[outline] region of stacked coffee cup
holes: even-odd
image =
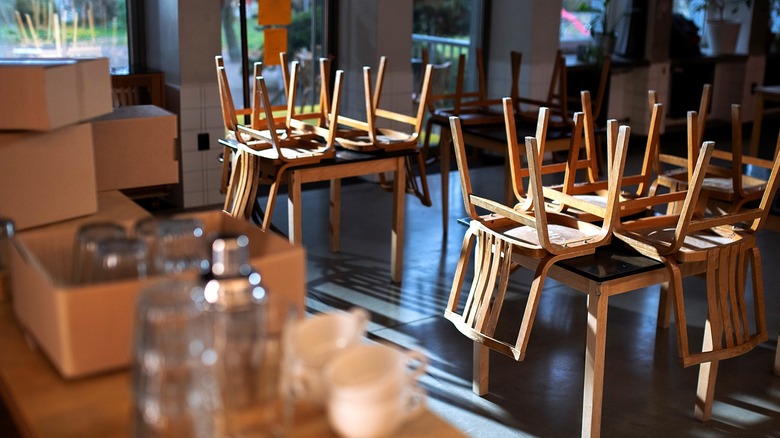
[[[325,405],[330,424],[337,433],[346,438],[374,438],[394,435],[402,425],[421,412],[425,402],[425,393],[416,382],[428,366],[426,355],[414,350],[402,351],[388,345],[364,342],[365,328],[368,321],[368,313],[361,309],[351,311],[322,314],[299,321],[290,327],[287,334],[287,362],[291,371],[290,384],[293,395],[297,398]]]

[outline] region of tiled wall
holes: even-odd
[[[223,151],[217,140],[224,136],[224,127],[220,106],[217,83],[183,85],[179,90],[181,107],[179,113],[181,152],[181,171],[183,188],[182,192],[184,208],[188,208],[217,205],[221,205],[225,196],[219,193],[222,171],[218,156]],[[209,133],[209,149],[205,151],[198,150],[198,135],[202,133]]]

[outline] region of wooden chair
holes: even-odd
[[[589,91],[582,91],[581,95],[584,118],[583,125],[585,148],[585,157],[580,159],[580,136],[573,136],[564,173],[563,184],[544,188],[544,195],[557,203],[549,208],[590,222],[604,220],[608,181],[598,179],[596,126]],[[655,103],[652,107],[650,125],[648,132],[643,162],[639,174],[623,176],[623,188],[636,187],[633,191],[621,190],[619,216],[624,217],[647,212],[650,205],[659,203],[658,199],[648,199],[653,173],[654,159],[657,155],[660,133],[660,126],[663,115],[663,104]],[[615,119],[607,122],[606,136],[608,145],[607,153],[610,158],[614,152],[614,138],[617,134],[618,123]],[[679,193],[660,195],[665,203],[682,201],[684,194]],[[577,182],[578,171],[585,167],[587,181]]]
[[[713,159],[718,160],[722,165],[710,165],[701,187],[708,192],[711,207],[723,211],[737,211],[743,207],[745,203],[758,200],[762,197],[767,185],[767,180],[743,173],[745,164],[764,169],[768,172],[772,167],[780,149],[776,146],[772,161],[743,154],[742,127],[742,110],[740,105],[734,104],[731,107],[732,131],[732,141],[730,150],[714,150]],[[672,188],[680,188],[686,185],[686,172],[683,170],[671,171],[659,176],[659,184]]]
[[[620,127],[614,159],[611,167],[608,208],[610,212],[600,227],[568,216],[545,210],[540,168],[541,164],[537,137],[525,137],[525,151],[529,164],[529,199],[531,204],[536,203],[532,213],[509,207],[499,202],[473,194],[459,118],[451,117],[451,126],[465,207],[471,221],[463,243],[445,314],[458,330],[478,344],[510,356],[519,361],[524,359],[538,304],[548,270],[555,262],[593,253],[599,247],[609,243],[613,225],[618,219],[616,207],[625,161],[629,130],[628,126]],[[496,339],[495,333],[510,274],[523,257],[539,260],[516,340],[512,342]],[[465,305],[461,307],[461,292],[470,255],[476,244],[474,277]],[[486,358],[476,351],[474,361],[486,385],[487,379]],[[517,139],[513,128],[507,128],[511,140],[509,153],[514,157],[519,155]],[[540,123],[545,124],[549,114],[548,108],[541,108]],[[476,208],[487,210],[489,214],[480,217]],[[575,115],[575,125],[581,125],[581,115]],[[474,390],[483,393],[485,386]]]
[[[218,55],[215,58],[215,62],[221,109],[225,131],[225,138],[230,139],[234,139],[239,136],[238,126],[247,120],[251,116],[254,121],[253,110],[250,108],[236,108],[233,99],[222,56]],[[231,176],[231,169],[235,160],[234,154],[231,148],[224,145],[222,155],[222,172],[220,188],[220,193],[227,194],[228,190],[229,180]],[[253,148],[270,147],[267,136],[262,136],[255,138],[248,134],[244,134],[243,142],[253,142]],[[260,75],[262,65],[256,62],[255,67],[255,77]],[[239,117],[245,119],[240,121]]]
[[[371,152],[411,150],[418,151],[418,143],[423,119],[430,90],[432,66],[426,65],[423,89],[415,117],[380,107],[380,102],[383,78],[384,74],[379,74],[376,87],[372,86],[371,68],[367,66],[363,68],[365,104],[366,116],[364,120],[340,116],[339,123],[352,129],[338,131],[336,141],[342,148],[360,152]],[[418,185],[412,169],[411,159],[407,157],[407,191],[413,193],[427,206],[431,205],[423,156],[418,153],[416,154],[420,177],[420,184]],[[384,126],[388,124],[405,125],[411,128],[408,130],[392,129]],[[384,71],[386,60],[383,56],[380,61],[380,72]]]
[[[428,115],[422,149],[423,153],[427,158],[433,128],[435,124],[440,127],[440,133],[439,147],[449,147],[449,117],[454,116],[459,117],[463,126],[493,125],[502,123],[504,119],[500,105],[502,99],[488,99],[487,87],[482,50],[477,47],[476,52],[476,69],[478,77],[478,85],[476,89],[469,91],[465,89],[465,78],[466,54],[460,54],[457,66],[457,74],[454,94],[446,91],[431,96],[428,100]],[[510,96],[517,100],[519,94],[518,84],[522,57],[520,52],[510,51],[511,73],[511,85]],[[427,51],[423,51],[423,62],[427,64]],[[446,171],[441,174],[446,175]]]
[[[164,73],[161,72],[157,73],[136,73],[124,75],[111,75],[112,93],[112,99],[114,108],[122,106],[151,104],[163,108],[165,107],[165,84]]]
[[[697,124],[694,130],[688,123],[688,138],[686,156],[684,157],[663,152],[660,146],[656,149],[656,156],[654,162],[654,169],[657,175],[656,179],[652,184],[650,190],[651,196],[657,193],[658,186],[663,186],[670,190],[676,190],[680,188],[679,182],[691,180],[693,170],[693,165],[696,161],[699,147],[702,141],[712,94],[712,86],[704,83],[697,115]],[[651,107],[658,102],[657,92],[649,91],[648,102]]]
[[[234,173],[230,185],[234,185],[233,178],[252,180],[253,184],[235,181],[236,187],[246,186],[243,192],[249,192],[244,196],[226,200],[225,211],[234,216],[245,217],[252,211],[248,204],[242,206],[240,202],[253,203],[257,184],[269,184],[269,194],[260,229],[269,229],[279,187],[285,172],[291,167],[316,164],[335,156],[335,139],[342,86],[343,71],[337,71],[333,94],[333,99],[328,116],[327,128],[315,124],[309,125],[295,118],[295,94],[298,70],[295,63],[290,76],[289,88],[291,92],[287,107],[287,123],[304,133],[299,135],[289,134],[283,138],[277,135],[277,130],[266,86],[262,77],[255,77],[254,107],[264,112],[267,129],[270,139],[271,147],[253,148],[251,143],[244,142],[241,135],[236,137],[241,152],[255,156],[246,160],[246,167],[251,175]],[[246,133],[260,138],[260,132],[249,127],[239,126],[239,133]],[[251,161],[255,161],[253,169]]]
[[[665,262],[670,280],[669,289],[673,299],[676,323],[678,350],[683,367],[700,364],[700,369],[695,417],[703,421],[709,420],[711,415],[718,362],[747,352],[767,338],[760,257],[756,243],[755,234],[764,224],[777,189],[780,160],[775,160],[767,188],[762,197],[759,207],[718,216],[703,217],[699,212],[703,203],[700,193],[706,196],[709,192],[702,189],[708,165],[714,149],[714,142],[705,142],[697,155],[697,159],[680,213],[649,217],[623,223],[615,231],[615,236],[646,256]],[[707,286],[707,315],[702,351],[691,352],[689,347],[686,314],[681,278],[681,270],[705,273]],[[755,324],[751,327],[748,302],[745,298],[748,262],[751,266],[753,299],[752,318]]]

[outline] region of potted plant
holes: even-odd
[[[707,17],[706,24],[706,30],[711,54],[716,55],[731,54],[735,52],[736,46],[740,31],[741,23],[733,20],[728,20],[724,18],[724,12],[728,9],[732,15],[739,11],[740,7],[744,4],[747,8],[751,7],[752,0],[702,0],[697,4],[696,9],[701,11],[705,11]]]

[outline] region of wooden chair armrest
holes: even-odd
[[[416,123],[416,117],[412,117],[407,115],[379,108],[375,109],[375,115],[382,118],[402,123],[408,124],[414,126]]]
[[[367,131],[369,127],[368,123],[363,121],[339,115],[338,120],[338,124],[346,126],[356,129],[360,130]]]
[[[688,158],[667,154],[658,154],[659,162],[666,164],[669,164],[683,168],[687,168],[688,164]]]
[[[688,226],[688,231],[693,232],[728,225],[735,225],[739,223],[752,221],[762,216],[762,209],[750,209],[724,215],[691,220]]]
[[[496,214],[500,215],[520,224],[531,227],[536,227],[534,218],[516,211],[504,205],[492,200],[475,195],[470,195],[469,198],[470,202],[474,205]]]

